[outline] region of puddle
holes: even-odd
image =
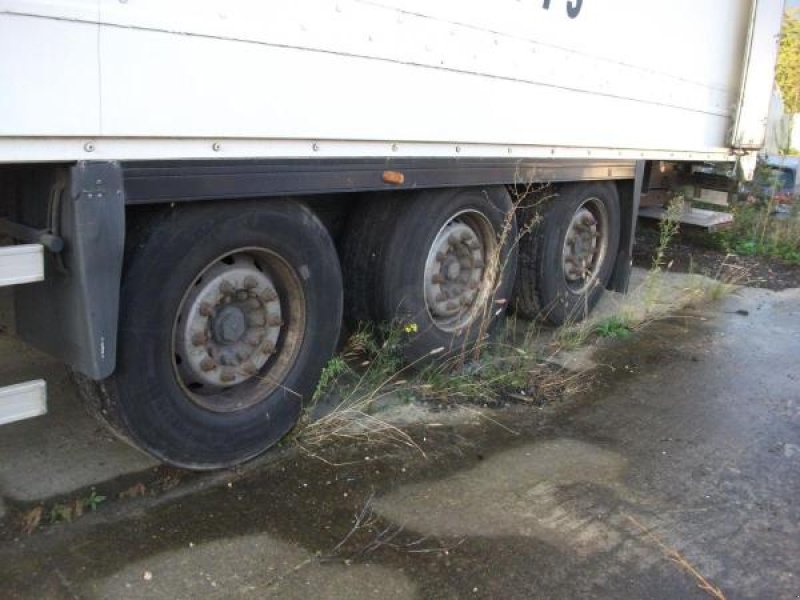
[[[305,600],[309,598],[379,598],[383,600],[402,600],[416,598],[415,585],[401,573],[375,565],[321,564],[314,555],[299,547],[263,533],[213,541],[199,545],[191,544],[184,548],[147,558],[127,566],[108,578],[81,586],[86,597],[99,599],[116,598],[153,600],[245,598],[277,598],[289,600]],[[180,592],[176,594],[176,581],[181,582]]]
[[[619,484],[626,462],[620,455],[591,444],[569,439],[557,439],[523,446],[493,455],[475,467],[435,481],[405,486],[375,501],[376,512],[389,520],[427,535],[464,537],[471,536],[495,537],[510,536],[535,537],[555,545],[568,545],[583,553],[607,550],[619,543],[619,535],[603,523],[602,519],[615,509],[617,502],[610,506],[603,496]],[[582,498],[577,498],[567,490],[581,485]],[[593,487],[605,488],[598,494],[589,494]]]

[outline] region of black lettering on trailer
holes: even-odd
[[[579,14],[582,8],[583,0],[575,0],[567,2],[567,13],[570,18],[576,18]]]
[[[567,2],[567,13],[570,18],[576,18],[580,13],[582,8],[583,0],[571,0]],[[543,9],[548,10],[550,9],[551,0],[544,0],[543,5]]]

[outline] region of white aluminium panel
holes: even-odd
[[[28,136],[87,135],[99,133],[100,107],[97,35],[97,25],[79,21],[13,14],[3,12],[4,2],[0,0],[0,136],[23,135]]]
[[[551,2],[508,0],[167,0],[0,0],[0,28],[16,36],[11,43],[0,37],[0,83],[15,91],[0,99],[0,160],[60,160],[74,158],[124,158],[205,157],[217,141],[226,150],[212,156],[319,156],[314,145],[347,149],[351,156],[405,155],[412,150],[451,156],[457,146],[492,155],[511,147],[522,156],[593,153],[612,158],[607,149],[649,158],[671,154],[719,154],[729,148],[733,111],[737,104],[752,0],[674,0],[668,3],[637,0],[555,0]],[[24,67],[12,67],[11,52],[24,57]],[[758,0],[778,6],[782,0]]]
[[[556,146],[641,148],[697,151],[724,146],[730,119],[725,116],[609,96],[577,92],[557,87],[399,63],[273,46],[109,27],[103,31],[103,81],[104,132],[105,136],[222,137],[293,139],[378,140],[552,145]],[[129,52],[134,43],[138,49],[134,55]]]
[[[42,415],[47,413],[46,394],[46,382],[42,380],[35,380],[24,383],[0,387],[0,425],[4,425],[9,423]]]
[[[732,135],[732,143],[734,147],[756,149],[761,147],[765,142],[770,105],[772,98],[774,75],[774,66],[777,58],[779,34],[783,15],[783,3],[775,0],[754,0],[746,53],[741,83],[741,90],[735,122]]]
[[[36,282],[44,280],[44,269],[43,246],[39,244],[27,244],[23,245],[4,246],[0,247],[0,286],[5,286]]]

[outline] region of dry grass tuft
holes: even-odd
[[[676,549],[670,547],[655,534],[638,520],[632,516],[628,515],[627,519],[639,529],[644,536],[655,544],[663,553],[666,557],[680,568],[691,575],[696,581],[699,588],[717,600],[726,600],[726,597],[719,587],[715,586],[704,576]]]

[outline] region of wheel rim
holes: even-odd
[[[231,412],[247,408],[261,401],[283,381],[296,358],[302,343],[305,322],[304,297],[299,278],[284,260],[270,251],[260,248],[243,248],[225,254],[210,263],[193,281],[185,293],[175,316],[173,327],[173,366],[177,381],[190,400],[202,407],[215,412]]]
[[[601,269],[605,261],[608,249],[609,221],[607,209],[601,200],[593,197],[585,200],[575,212],[567,229],[562,252],[564,276],[568,287],[573,293],[580,294],[587,292],[596,284]]]
[[[486,298],[490,295],[493,279],[487,276],[486,263],[493,254],[497,245],[494,229],[488,219],[480,212],[469,210],[456,214],[438,231],[427,256],[424,275],[424,296],[427,311],[434,324],[441,330],[452,332],[465,328],[474,320]]]

